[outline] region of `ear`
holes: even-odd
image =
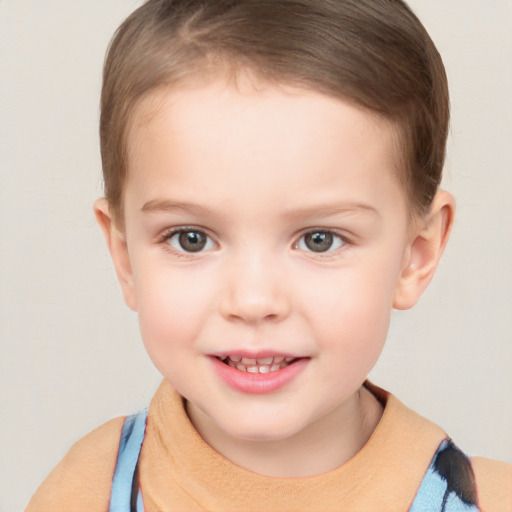
[[[452,195],[445,191],[439,189],[432,203],[430,211],[427,216],[416,221],[412,230],[411,241],[405,252],[401,275],[395,290],[393,307],[397,309],[408,309],[414,306],[432,279],[448,240],[453,223],[455,211],[455,201]]]
[[[115,223],[109,207],[108,201],[104,198],[100,198],[94,202],[94,210],[97,221],[105,237],[109,251],[111,255],[118,279],[120,283],[126,304],[133,310],[137,310],[133,276],[131,268],[129,255],[127,246],[126,237],[118,228]]]

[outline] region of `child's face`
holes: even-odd
[[[314,92],[268,86],[255,90],[248,85],[240,90],[221,81],[159,93],[141,108],[129,138],[129,173],[123,196],[128,262],[120,272],[127,302],[139,315],[143,341],[157,368],[189,402],[188,410],[201,432],[215,431],[228,439],[279,440],[337,421],[347,415],[357,391],[378,358],[385,341],[396,290],[407,263],[411,239],[406,198],[397,179],[396,142],[390,125],[361,109]],[[230,367],[242,357],[269,360],[245,365],[249,372]],[[280,361],[284,358],[294,358],[289,367]]]

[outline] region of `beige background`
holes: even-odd
[[[133,412],[146,404],[159,381],[139,339],[136,317],[124,306],[104,244],[93,218],[92,201],[102,193],[97,133],[98,105],[102,59],[111,34],[125,16],[139,3],[134,0],[0,0],[0,216],[0,355],[1,403],[0,512],[20,510],[47,472],[56,464],[73,441],[112,416]],[[416,0],[410,1],[443,53],[451,85],[453,114],[445,185],[458,199],[458,216],[452,240],[435,280],[418,306],[410,312],[395,312],[387,348],[372,375],[373,381],[391,390],[406,403],[443,426],[466,452],[512,461],[512,198],[512,4],[511,0]]]

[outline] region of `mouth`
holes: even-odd
[[[283,387],[288,385],[302,374],[308,366],[310,359],[309,357],[294,356],[290,354],[274,354],[266,352],[257,354],[237,353],[220,353],[210,356],[215,372],[221,380],[235,391],[250,394],[263,394],[276,392]]]
[[[272,356],[261,358],[250,358],[239,356],[231,355],[216,358],[223,363],[242,372],[263,374],[275,372],[284,369],[300,359],[296,357]]]

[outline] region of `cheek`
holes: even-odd
[[[381,261],[367,262],[359,261],[358,265],[340,270],[319,280],[318,275],[312,282],[312,286],[303,290],[302,297],[307,293],[308,302],[311,304],[309,312],[311,320],[322,332],[320,338],[334,345],[354,357],[364,352],[378,356],[386,337],[388,330],[395,286],[398,277],[399,265],[395,263],[396,258],[387,260],[383,257]]]
[[[178,351],[182,347],[190,347],[198,337],[210,308],[213,293],[208,287],[212,283],[202,278],[190,266],[179,269],[172,267],[156,260],[152,264],[148,263],[138,272],[134,272],[138,307],[139,320],[142,337],[150,356],[154,358],[162,351],[166,352],[172,347],[173,351]]]
[[[316,330],[313,334],[317,340],[320,356],[327,363],[324,368],[326,378],[339,386],[346,385],[346,391],[350,393],[352,384],[362,382],[370,372],[379,358],[385,343],[389,326],[391,311],[391,294],[387,280],[378,278],[361,280],[352,275],[350,279],[340,279],[337,286],[332,286],[320,296],[314,311]]]

